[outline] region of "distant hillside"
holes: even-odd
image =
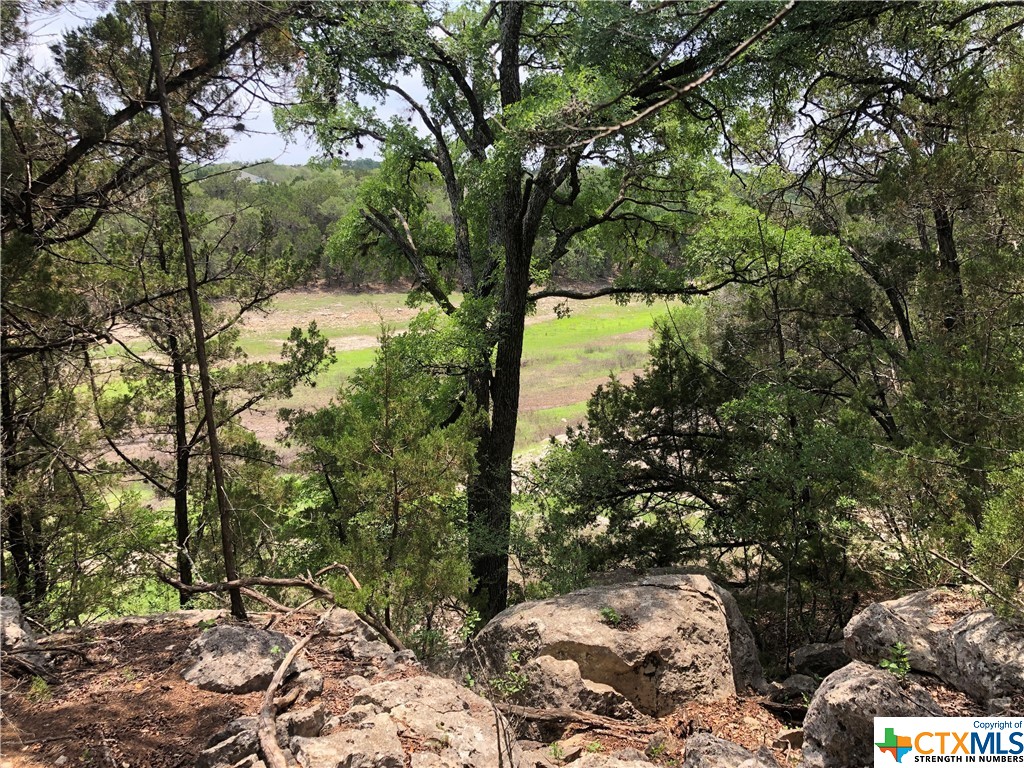
[[[196,178],[204,178],[220,174],[233,169],[258,177],[275,184],[288,184],[302,179],[337,173],[350,174],[360,179],[376,170],[380,165],[380,161],[363,158],[355,160],[337,160],[321,163],[313,162],[303,165],[282,165],[269,160],[254,164],[234,163],[220,163],[211,165],[195,171]]]

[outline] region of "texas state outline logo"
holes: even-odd
[[[885,728],[885,738],[880,742],[874,743],[880,753],[890,753],[895,759],[897,763],[902,763],[903,757],[913,750],[912,738],[908,736],[897,735],[894,728]]]

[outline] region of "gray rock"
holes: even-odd
[[[623,761],[630,762],[647,762],[647,757],[644,753],[637,749],[632,747],[626,747],[628,748],[621,749],[611,755],[611,756]]]
[[[805,768],[840,768],[872,765],[873,719],[879,716],[896,717],[935,716],[944,714],[925,689],[909,680],[900,681],[892,673],[860,662],[854,662],[826,677],[815,694],[804,720],[804,742],[803,755]]]
[[[233,765],[256,753],[258,748],[257,722],[255,717],[244,717],[231,722],[221,731],[210,738],[205,749],[198,755],[195,764],[196,768],[212,768],[223,765]]]
[[[300,692],[295,700],[296,704],[300,705],[308,703],[322,695],[324,686],[324,680],[323,676],[319,671],[312,669],[304,669],[296,675],[290,684],[291,687],[298,688]],[[300,660],[300,664],[305,663]]]
[[[753,637],[731,595],[702,575],[667,575],[650,577],[628,584],[593,587],[555,598],[513,606],[492,620],[470,645],[460,661],[460,675],[468,673],[482,682],[504,675],[514,652],[524,664],[543,656],[576,663],[581,680],[612,688],[644,714],[662,715],[687,702],[721,700],[745,691],[748,687],[763,688],[764,683]],[[601,611],[609,607],[630,623],[615,628],[604,621]],[[541,689],[525,692],[529,704],[542,707],[550,705]]]
[[[778,734],[772,744],[773,748],[782,750],[797,749],[801,749],[804,742],[804,733],[802,729],[790,729],[782,731]]]
[[[819,685],[817,681],[807,675],[795,674],[787,678],[781,683],[773,683],[774,688],[771,692],[770,697],[773,701],[786,703],[791,702],[800,702],[812,695]]]
[[[359,675],[353,675],[346,678],[343,682],[346,686],[353,690],[358,691],[370,686],[370,682],[366,678]]]
[[[521,764],[522,768],[556,768],[556,764],[552,758],[552,754],[549,749],[541,748],[524,750]]]
[[[1016,694],[1024,688],[1024,630],[1010,624],[963,595],[944,589],[929,589],[887,602],[871,604],[849,622],[844,631],[846,650],[852,657],[872,664],[889,655],[894,644],[901,642],[907,646],[910,666],[914,670],[934,675],[955,688],[983,701]]]
[[[49,662],[39,645],[33,633],[23,619],[20,605],[14,597],[4,596],[0,598],[0,647],[3,651],[10,652],[17,651],[19,658],[37,667],[45,668],[49,666]]]
[[[293,710],[278,716],[277,721],[280,743],[289,743],[290,737],[314,737],[320,735],[326,721],[326,712],[324,705],[320,704],[300,710]],[[284,739],[280,733],[283,727]]]
[[[390,646],[383,642],[376,632],[354,612],[336,606],[330,611],[325,619],[325,630],[329,636],[342,638],[347,646],[350,656],[357,661],[384,663],[387,659],[393,661],[394,655]]]
[[[650,768],[653,764],[649,761],[645,759],[625,759],[611,755],[603,755],[599,753],[585,753],[576,760],[571,763],[572,768]]]
[[[399,738],[395,722],[385,714],[375,716],[358,729],[336,731],[327,736],[316,738],[295,737],[291,742],[291,748],[301,768],[405,768],[405,753]]]
[[[489,702],[450,680],[421,675],[365,687],[354,698],[352,706],[344,715],[330,722],[330,732],[315,738],[297,736],[291,740],[291,748],[302,768],[404,768],[407,760],[399,735],[421,745],[408,759],[414,768],[491,768],[500,764],[520,765],[523,755],[504,719]]]
[[[544,701],[547,708],[566,708],[587,711],[605,716],[627,719],[635,717],[638,713],[631,703],[620,693],[610,686],[583,679],[577,661],[569,659],[561,660],[545,655],[533,659],[525,665],[524,671],[529,680],[531,700]]]
[[[699,733],[692,736],[686,741],[683,768],[780,768],[769,750],[762,748],[755,754],[735,743],[719,738],[707,733]]]
[[[390,668],[397,666],[414,664],[418,663],[415,653],[409,649],[390,653],[384,661],[385,667]]]
[[[431,745],[431,751],[414,753],[412,760],[414,766],[445,768],[492,768],[500,764],[518,765],[522,754],[507,723],[490,702],[450,680],[426,676],[421,676],[377,684],[357,693],[353,701],[354,706],[369,706],[379,713],[385,713],[402,725],[403,733],[419,743]]]
[[[258,733],[258,719],[252,715],[235,719],[209,739],[204,750],[197,757],[195,768],[220,768],[225,765],[237,768],[266,768],[258,757],[259,742]],[[280,745],[288,745],[292,736],[317,736],[323,727],[326,716],[323,704],[303,710],[288,712],[277,718],[277,740]]]
[[[268,686],[276,669],[293,645],[293,640],[278,632],[248,627],[227,625],[215,627],[205,631],[190,644],[184,655],[185,668],[182,674],[186,681],[204,690],[236,694],[262,690]],[[309,668],[309,664],[300,659],[292,664],[296,672]]]
[[[832,643],[814,643],[802,646],[794,650],[791,655],[792,667],[796,673],[813,677],[823,678],[846,665],[852,660],[845,649],[843,640]]]

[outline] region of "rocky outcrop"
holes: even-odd
[[[818,687],[818,681],[806,675],[794,674],[780,683],[774,682],[769,685],[769,693],[771,700],[780,703],[792,704],[808,701]]]
[[[238,694],[266,689],[277,667],[294,644],[292,639],[278,632],[243,626],[225,625],[206,630],[190,644],[184,655],[185,667],[182,674],[185,680],[202,689],[218,692]],[[293,663],[294,672],[301,672],[310,668],[307,662],[299,660]],[[322,691],[322,678],[319,685]]]
[[[293,741],[292,750],[299,764],[304,768],[340,768],[344,766],[358,766],[368,768],[405,768],[405,751],[398,735],[398,728],[394,720],[385,714],[378,714],[366,718],[358,728],[338,731],[320,738],[297,738]]]
[[[874,664],[891,653],[892,646],[900,641],[907,646],[911,669],[934,675],[950,685],[976,699],[985,701],[1018,694],[1024,690],[1024,631],[999,618],[989,609],[980,607],[980,603],[960,593],[944,589],[930,589],[894,600],[870,605],[850,621],[844,631],[846,649],[851,657]]]
[[[543,701],[546,708],[564,708],[581,710],[619,719],[629,719],[636,716],[637,711],[628,699],[611,686],[584,679],[577,662],[571,659],[561,660],[545,655],[532,660],[523,667],[528,681],[531,701]]]
[[[45,669],[49,664],[48,660],[39,646],[33,633],[23,619],[20,604],[12,596],[0,597],[0,647],[4,652],[16,654],[18,659],[37,669]]]
[[[816,692],[804,720],[804,765],[808,768],[834,768],[872,765],[873,718],[877,716],[904,717],[938,715],[944,714],[925,689],[909,680],[901,681],[888,671],[860,662],[854,662],[826,677]]]
[[[333,607],[324,618],[324,631],[329,637],[341,639],[347,647],[349,657],[362,661],[381,661],[393,655],[391,647],[381,641],[377,633],[354,612],[340,607]]]
[[[662,715],[687,702],[721,700],[752,687],[763,688],[763,679],[753,637],[731,595],[702,575],[668,575],[645,578],[628,584],[594,587],[542,601],[520,604],[500,614],[474,639],[461,662],[461,669],[483,683],[507,675],[514,664],[554,669],[560,661],[559,674],[570,679],[568,698],[553,695],[548,687],[536,684],[523,692],[527,703],[542,707],[569,705],[591,711],[620,707],[622,698],[643,714]]]
[[[198,756],[195,764],[196,768],[214,768],[225,765],[232,766],[245,758],[256,754],[258,748],[257,717],[243,717],[230,722],[225,728],[210,737],[204,749]]]
[[[802,646],[794,650],[791,655],[791,666],[795,673],[812,677],[823,678],[835,671],[842,668],[852,660],[845,649],[844,642],[840,641],[832,643],[813,643]]]
[[[593,753],[589,753],[583,755],[569,764],[573,768],[651,768],[654,764],[647,760],[635,759],[626,759],[613,755],[605,755]]]
[[[262,762],[258,760],[259,741],[257,717],[247,716],[232,721],[209,739],[204,749],[198,756],[195,764],[196,768],[219,768],[226,765],[236,768],[247,760],[252,761],[254,767]],[[292,737],[314,737],[320,734],[326,722],[326,710],[321,702],[305,709],[290,711],[278,717],[276,734],[279,745],[288,745]]]
[[[683,768],[779,768],[778,764],[769,750],[763,747],[755,754],[735,743],[719,738],[707,733],[697,733],[686,741]]]
[[[291,749],[300,765],[306,768],[321,768],[341,766],[361,766],[377,768],[401,768],[406,765],[403,739],[418,745],[410,758],[413,768],[492,768],[499,765],[519,765],[522,753],[504,719],[488,701],[450,680],[428,676],[419,676],[372,685],[356,694],[351,708],[341,717],[338,729],[318,738],[295,737],[291,741]]]

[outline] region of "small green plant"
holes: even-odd
[[[502,674],[489,680],[490,687],[497,695],[506,700],[511,700],[517,697],[528,689],[529,685],[528,677],[521,670],[520,655],[519,651],[513,651],[508,657]]]
[[[439,657],[446,653],[448,649],[448,644],[443,633],[439,630],[435,629],[419,628],[412,633],[409,644],[419,659],[431,659]]]
[[[565,752],[563,748],[560,743],[556,742],[551,744],[549,750],[551,755],[553,759],[557,761],[561,761],[565,756]]]
[[[274,644],[269,650],[270,656],[278,656],[283,655],[284,651],[280,645]]]
[[[651,745],[646,751],[647,756],[653,759],[661,758],[667,752],[667,746],[665,742],[658,742],[658,743]]]
[[[458,633],[459,638],[462,642],[466,642],[474,633],[482,618],[479,612],[475,609],[470,609],[464,618]]]
[[[591,753],[597,753],[603,751],[603,745],[599,741],[595,741],[587,744],[585,748],[586,752]]]
[[[211,619],[205,619],[198,622],[197,627],[202,630],[209,629],[217,625],[216,621]]]
[[[121,677],[127,682],[133,682],[136,678],[136,673],[131,667],[127,667],[121,671]]]
[[[602,622],[610,626],[616,628],[622,623],[623,619],[621,615],[613,608],[609,606],[606,606],[600,609],[600,613],[602,617]]]
[[[41,677],[36,676],[32,678],[29,688],[28,695],[29,700],[36,703],[40,703],[48,701],[52,698],[52,691],[46,680]]]
[[[886,670],[901,680],[905,679],[911,668],[908,650],[906,645],[902,642],[897,642],[891,647],[889,656],[880,660],[879,665],[881,668]]]
[[[466,687],[471,689],[475,687],[476,681],[473,675],[467,672],[464,677],[464,684]]]

